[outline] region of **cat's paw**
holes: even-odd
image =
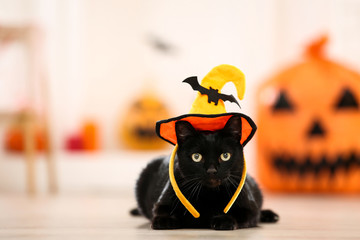
[[[177,229],[182,227],[181,226],[179,221],[177,218],[168,216],[156,216],[152,219],[152,223],[151,227],[156,230]]]
[[[213,218],[211,222],[211,228],[215,230],[233,230],[238,228],[237,224],[236,219],[229,215],[221,215]]]
[[[260,221],[264,223],[274,223],[278,221],[279,220],[279,216],[271,210],[262,210],[261,213]]]

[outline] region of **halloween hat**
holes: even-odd
[[[237,103],[236,99],[231,95],[222,94],[220,91],[227,82],[233,82],[237,90],[238,99],[243,99],[245,88],[245,79],[244,75],[240,70],[233,66],[224,64],[213,68],[203,79],[200,86],[196,77],[191,77],[183,80],[191,85],[193,89],[199,92],[193,104],[189,114],[182,115],[177,117],[159,121],[156,124],[156,131],[159,137],[175,146],[170,159],[169,168],[169,176],[171,184],[177,196],[181,202],[196,219],[201,215],[197,211],[181,192],[176,182],[174,174],[174,163],[177,150],[177,139],[175,129],[175,123],[180,120],[189,122],[197,131],[215,131],[223,129],[229,119],[233,116],[239,116],[241,119],[241,138],[240,142],[243,147],[252,138],[256,130],[256,126],[249,116],[239,113],[227,113],[223,101],[229,101]],[[244,165],[242,178],[236,191],[226,207],[223,212],[227,213],[238,196],[244,184],[246,175],[246,165],[244,159]]]

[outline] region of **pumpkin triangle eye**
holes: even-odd
[[[284,91],[281,91],[274,105],[273,106],[273,111],[292,111],[294,109],[293,105],[289,100],[289,99]]]
[[[325,131],[321,123],[319,122],[321,121],[315,120],[312,125],[308,132],[308,137],[321,137],[325,135]]]
[[[341,96],[335,106],[337,110],[338,109],[357,109],[359,108],[359,104],[353,93],[348,89],[344,89]]]

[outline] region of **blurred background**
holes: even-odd
[[[153,126],[155,121],[187,113],[196,95],[190,87],[180,82],[191,75],[201,79],[214,67],[224,63],[236,66],[245,73],[247,88],[244,100],[240,102],[242,112],[257,121],[256,110],[256,92],[260,85],[277,72],[300,61],[306,45],[325,34],[329,39],[326,49],[328,57],[344,64],[355,71],[360,71],[360,0],[306,0],[302,1],[264,0],[191,1],[137,0],[0,0],[0,114],[16,116],[16,120],[7,120],[0,127],[1,146],[0,159],[0,192],[25,192],[30,183],[38,191],[46,191],[50,173],[60,191],[109,191],[132,187],[139,171],[152,157],[170,153],[172,147],[155,143],[151,131],[147,132],[144,126]],[[28,155],[35,161],[33,166],[26,165],[26,130],[22,133],[24,119],[32,118],[36,154]],[[256,139],[248,144],[245,151],[250,173],[256,174]],[[135,139],[134,132],[126,133],[134,124],[142,125],[136,130],[141,140]],[[222,92],[236,94],[235,88],[228,84]],[[238,111],[237,107],[227,103],[227,111]],[[49,155],[53,160],[50,166],[46,164]],[[143,145],[141,138],[147,140]]]

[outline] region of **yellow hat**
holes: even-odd
[[[225,107],[223,100],[219,99],[218,103],[210,102],[209,104],[209,96],[199,92],[197,97],[193,103],[189,114],[187,114],[164,120],[158,121],[156,125],[156,131],[159,136],[166,141],[174,145],[177,144],[177,141],[175,129],[175,123],[180,120],[187,121],[192,124],[195,129],[201,131],[214,131],[222,129],[225,125],[229,118],[236,115],[241,117],[242,121],[242,130],[241,143],[244,147],[248,141],[252,138],[256,130],[256,126],[249,116],[239,113],[227,113]],[[236,87],[239,99],[243,99],[245,88],[245,79],[244,75],[240,70],[233,66],[223,64],[212,69],[204,78],[201,83],[202,87],[216,91],[220,91],[227,82],[233,82]]]
[[[243,99],[245,88],[245,79],[244,75],[240,70],[233,66],[224,64],[213,68],[203,79],[200,86],[196,86],[187,79],[185,81],[192,85],[194,89],[199,91],[198,95],[193,104],[189,114],[182,115],[177,117],[159,121],[156,124],[156,131],[159,137],[172,144],[176,145],[172,153],[169,164],[169,177],[173,188],[178,198],[194,217],[197,218],[201,215],[196,210],[181,192],[176,182],[174,174],[174,161],[177,149],[177,140],[175,128],[176,121],[188,121],[197,131],[215,131],[223,129],[231,116],[239,116],[241,119],[242,126],[240,143],[244,146],[254,136],[257,127],[250,117],[240,113],[227,113],[224,104],[223,99],[228,100],[234,97],[220,93],[221,90],[227,82],[233,82],[237,90],[238,99]],[[246,173],[246,165],[244,159],[244,165],[242,178],[236,191],[227,206],[225,207],[224,211],[226,214],[235,201],[241,190],[245,181]]]

